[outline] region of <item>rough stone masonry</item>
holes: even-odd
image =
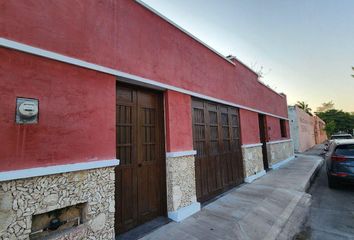
[[[2,182],[0,186],[0,239],[30,239],[33,215],[39,214],[81,203],[86,203],[85,215],[83,223],[72,230],[55,237],[55,239],[113,239],[114,235],[115,189],[114,184],[115,176],[113,167],[88,170],[59,174]]]

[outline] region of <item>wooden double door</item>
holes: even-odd
[[[194,98],[192,101],[193,123],[193,135],[194,149],[198,150],[195,160],[196,176],[196,189],[198,202],[204,202],[237,185],[243,182],[244,177],[240,137],[239,112],[237,108],[232,107]]]
[[[163,101],[162,94],[141,88],[118,83],[116,91],[116,147],[117,157],[120,161],[120,165],[116,169],[116,206],[115,227],[116,233],[120,233],[125,232],[143,223],[166,214],[165,185],[165,167],[164,148]]]

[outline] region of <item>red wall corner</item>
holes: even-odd
[[[168,90],[165,93],[165,102],[166,130],[166,144],[167,152],[183,151],[193,150],[192,127],[191,101],[191,96],[174,91]]]
[[[115,77],[105,74],[27,54],[21,52],[0,48],[0,156],[0,171],[6,171],[65,164],[113,159],[115,158]],[[39,123],[32,125],[20,125],[15,123],[16,97],[22,97],[35,98],[39,100]]]
[[[239,110],[240,114],[240,117],[241,135],[242,144],[252,144],[259,143],[260,141],[259,125],[258,118],[258,113],[242,109]]]

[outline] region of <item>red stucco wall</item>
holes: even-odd
[[[275,141],[279,140],[288,139],[290,138],[290,134],[289,123],[290,122],[286,121],[286,127],[287,137],[282,137],[281,134],[280,119],[275,117],[270,116],[266,116],[267,120],[268,134],[268,141]]]
[[[298,127],[299,135],[299,147],[298,151],[303,152],[312,147],[316,144],[315,139],[315,119],[300,108],[296,106],[296,113],[299,129]]]
[[[30,0],[26,1],[1,1],[0,36],[6,38],[140,76],[202,94],[278,115],[287,117],[286,97],[278,95],[257,81],[256,74],[237,61],[234,66],[173,26],[134,1],[129,0],[111,1],[76,1],[66,0],[49,2],[45,0]],[[5,170],[86,161],[115,158],[115,77],[62,63],[1,48],[0,54],[0,78],[1,118],[0,133],[1,139],[0,150],[1,170]],[[192,149],[192,136],[190,96],[168,90],[166,94],[166,143],[167,151],[183,151]],[[28,126],[19,126],[14,124],[14,116],[16,96],[40,98],[40,121],[38,125]],[[243,144],[259,142],[258,114],[241,109],[241,129]],[[273,131],[271,141],[280,137]],[[271,126],[276,125],[275,121],[271,120]]]
[[[258,113],[253,112],[246,110],[240,109],[240,118],[241,132],[242,144],[251,144],[258,143],[260,142]]]
[[[0,48],[0,146],[0,171],[28,168],[35,167],[115,158],[115,78],[112,76],[56,62],[11,50]],[[26,97],[39,99],[39,123],[35,125],[16,125],[15,120],[16,97]]]
[[[180,151],[193,150],[192,126],[191,105],[191,97],[188,95],[173,91],[166,91],[165,96],[165,105],[166,113],[165,111],[166,127],[166,146],[168,152]]]
[[[270,117],[272,116],[267,116],[266,119],[267,117],[268,135],[268,139],[269,141],[273,141],[281,139],[281,133],[280,126],[280,122],[278,118]]]
[[[47,0],[3,1],[1,5],[0,30],[0,36],[95,63],[127,72],[210,96],[275,114],[287,117],[286,98],[275,93],[258,82],[256,74],[239,63],[234,66],[173,26],[134,1],[129,0],[111,1],[80,1],[65,0],[61,1],[54,1],[48,4]]]
[[[314,116],[314,121],[315,143],[318,144],[323,143],[326,139],[327,141],[327,135],[325,129],[326,123],[321,119],[317,116]]]

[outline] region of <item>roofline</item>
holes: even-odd
[[[141,0],[135,0],[135,2],[139,4],[145,8],[161,18],[173,26],[199,43],[222,58],[229,63],[235,66],[236,66],[236,64],[212,47],[194,35],[171,20],[155,9],[145,3]],[[259,79],[260,75],[252,69],[238,58],[236,56],[232,55],[236,60],[239,63],[245,67],[253,73],[254,73]],[[276,92],[276,91],[260,81],[261,80],[257,79],[258,82],[275,93],[283,97],[280,93]]]
[[[235,66],[236,64],[234,63],[225,56],[207,44],[189,32],[171,20],[156,10],[145,3],[141,0],[135,0],[135,2],[136,2],[145,8],[161,18],[178,29],[179,30],[195,40],[196,41],[203,45],[210,50],[222,58],[229,63]]]
[[[226,61],[235,66],[236,64],[230,60],[225,56],[209,45],[191,33],[174,22],[158,11],[142,1],[143,0],[135,0],[135,2],[136,2],[144,7],[167,22],[175,27],[179,30],[187,35],[210,50],[222,58]],[[244,63],[237,58],[238,57],[233,56],[236,60],[247,68],[251,71],[258,76],[259,76],[256,72]]]
[[[274,93],[282,97],[282,98],[286,98],[286,97],[285,93],[284,95],[280,93],[275,91],[275,90],[268,86],[264,83],[258,79],[257,78],[258,83],[259,83],[265,87],[270,90]]]

